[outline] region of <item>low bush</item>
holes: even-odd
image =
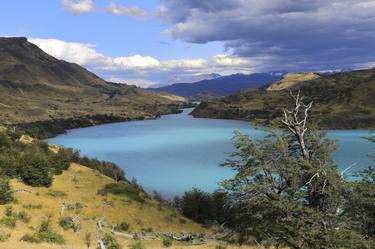
[[[163,240],[163,245],[164,247],[168,247],[172,246],[173,241],[172,240],[171,238],[165,237]]]
[[[10,238],[10,234],[5,233],[1,232],[0,233],[0,242],[5,242],[6,241]]]
[[[7,216],[0,219],[0,226],[3,226],[8,228],[12,228],[16,227],[16,218],[12,216],[10,217]]]
[[[23,208],[28,209],[42,209],[42,205],[40,204],[36,205],[32,204],[26,204],[22,206]]]
[[[128,231],[130,227],[130,224],[126,222],[122,222],[119,224],[117,224],[114,228],[115,231],[122,232]]]
[[[34,235],[36,234],[26,234],[22,236],[20,240],[25,242],[32,243],[41,243],[40,239],[36,236]]]
[[[65,197],[66,195],[66,193],[62,191],[53,190],[49,190],[46,195],[48,195],[54,197]]]
[[[31,243],[39,243],[43,242],[57,244],[62,245],[60,244],[65,244],[65,240],[62,235],[59,234],[51,230],[51,217],[50,215],[44,220],[43,220],[37,232],[33,234],[26,234],[20,239],[23,241]]]
[[[17,212],[15,215],[16,219],[21,221],[25,223],[29,223],[31,218],[30,217],[25,211],[20,211],[22,212]]]
[[[65,230],[73,229],[73,221],[71,217],[63,217],[59,219],[59,225]]]
[[[118,183],[113,183],[105,185],[102,189],[98,191],[98,194],[105,196],[105,195],[110,194],[125,196],[133,200],[138,202],[143,203],[145,202],[144,198],[142,198],[140,190],[139,190],[135,188],[131,185],[125,182],[120,182]]]
[[[110,235],[109,234],[105,234],[102,239],[102,240],[105,245],[107,249],[122,249],[121,245],[117,242],[117,240]]]
[[[44,231],[36,234],[37,237],[40,241],[50,243],[57,244],[62,245],[60,244],[65,244],[65,240],[62,235],[56,233],[52,231]]]
[[[221,245],[217,245],[216,247],[215,245],[215,249],[226,249],[226,246]]]
[[[140,242],[136,242],[138,243],[135,243],[131,245],[130,245],[129,249],[145,249],[144,245]]]

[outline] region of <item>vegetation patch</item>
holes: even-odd
[[[66,193],[62,191],[52,190],[50,190],[45,194],[53,197],[66,197]]]
[[[62,235],[59,234],[51,230],[51,216],[48,216],[41,224],[39,228],[38,232],[37,232],[33,234],[25,234],[21,239],[21,241],[23,241],[31,243],[39,243],[43,242],[62,245],[60,244],[65,244],[65,240]]]
[[[129,249],[145,249],[145,247],[141,242],[137,242],[135,243],[131,245],[130,245]]]
[[[0,242],[4,242],[8,240],[9,239],[11,235],[7,233],[0,232]]]
[[[104,234],[103,238],[101,239],[104,244],[106,248],[111,249],[122,249],[122,247],[117,241],[117,240],[110,235],[108,234]]]
[[[116,195],[125,196],[132,200],[142,203],[146,202],[145,201],[145,200],[141,195],[142,192],[128,183],[124,182],[121,182],[117,183],[113,183],[105,185],[102,189],[98,191],[98,194],[105,196],[105,195],[110,194]]]

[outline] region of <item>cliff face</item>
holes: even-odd
[[[88,119],[84,123],[97,123],[123,120],[153,118],[161,114],[176,112],[176,106],[182,103],[185,99],[162,93],[157,93],[138,88],[134,86],[107,82],[79,65],[56,59],[43,51],[25,38],[0,38],[0,123],[7,124],[21,124],[39,122],[52,122],[60,120],[73,120]]]
[[[264,90],[264,89],[244,91],[221,99],[203,103],[194,110],[192,114],[196,117],[236,119],[247,120],[263,124],[268,125],[280,118],[282,114],[282,110],[290,106],[291,102],[289,95],[289,91],[296,91],[300,90],[306,101],[314,101],[314,105],[311,117],[321,128],[372,128],[375,123],[375,69],[364,70],[326,75],[313,76],[310,80],[302,80],[288,81],[288,84],[283,84],[280,90]]]

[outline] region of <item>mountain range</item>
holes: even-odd
[[[225,96],[233,94],[241,90],[251,88],[256,88],[267,85],[274,81],[279,80],[283,73],[270,72],[270,73],[239,74],[233,74],[231,75],[218,77],[213,79],[209,79],[203,80],[193,83],[178,83],[167,86],[156,88],[152,88],[151,90],[159,92],[164,92],[180,96],[188,97],[203,96]]]
[[[0,38],[0,123],[4,124],[36,129],[36,132],[47,128],[56,132],[60,132],[67,128],[71,128],[101,123],[125,120],[154,118],[160,115],[178,111],[176,105],[182,104],[185,99],[168,94],[152,92],[131,85],[110,83],[106,81],[82,67],[76,64],[56,59],[43,51],[25,38]]]

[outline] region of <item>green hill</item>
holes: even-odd
[[[79,65],[56,59],[44,52],[25,38],[0,38],[0,123],[10,125],[18,125],[34,133],[49,133],[43,135],[50,135],[71,128],[101,123],[125,120],[154,118],[160,115],[178,111],[176,106],[182,103],[185,99],[176,96],[148,91],[131,85],[109,83]]]
[[[203,102],[191,113],[195,117],[202,117],[245,120],[267,125],[269,125],[278,118],[281,117],[282,110],[290,104],[289,96],[289,91],[295,91],[300,90],[306,101],[314,101],[314,109],[311,115],[313,119],[320,127],[327,128],[337,128],[341,129],[348,128],[368,128],[374,126],[375,122],[375,69],[369,69],[350,72],[346,72],[329,75],[322,74],[310,80],[304,76],[305,80],[295,81],[287,87],[280,90],[275,89],[280,82],[274,83],[273,90],[262,89],[242,91],[236,94],[221,99],[208,102]]]

